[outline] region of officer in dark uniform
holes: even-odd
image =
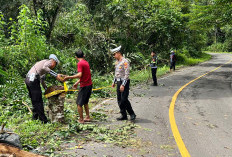
[[[172,68],[174,72],[175,71],[176,57],[175,52],[173,51],[171,51],[170,58],[170,73]]]
[[[129,92],[130,79],[129,78],[129,70],[130,66],[128,60],[123,57],[120,51],[121,47],[120,45],[119,47],[110,50],[116,60],[115,67],[115,75],[112,86],[113,88],[117,83],[117,99],[120,110],[121,116],[116,119],[119,120],[127,120],[127,112],[128,112],[130,116],[130,120],[135,120],[136,116],[132,108],[130,101],[128,100]]]
[[[157,73],[157,64],[158,58],[155,52],[153,50],[151,53],[151,58],[152,58],[150,66],[151,66],[151,70],[152,74],[153,82],[152,86],[157,86],[158,85],[157,82],[156,71]]]
[[[45,79],[45,75],[48,73],[55,77],[57,80],[61,81],[62,79],[61,74],[59,74],[55,73],[52,69],[56,68],[55,67],[59,62],[58,58],[53,54],[52,53],[49,57],[49,59],[45,59],[38,62],[30,69],[26,76],[25,82],[27,86],[27,88],[29,92],[29,97],[31,98],[33,109],[32,108],[33,116],[32,118],[35,120],[39,119],[40,120],[44,123],[46,123],[48,122],[47,118],[44,113],[44,109],[42,95],[42,91],[40,85],[40,81],[45,91],[47,88],[47,87],[44,81]]]

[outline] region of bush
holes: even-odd
[[[47,24],[42,20],[42,11],[38,11],[38,12],[37,16],[33,16],[30,11],[28,7],[24,5],[23,4],[20,8],[20,12],[19,14],[17,23],[15,22],[11,22],[13,23],[10,28],[9,28],[11,32],[10,41],[9,41],[11,45],[9,46],[5,46],[3,51],[4,52],[0,51],[0,60],[2,60],[5,62],[3,63],[5,69],[11,69],[12,63],[14,63],[14,67],[19,73],[22,77],[26,77],[25,76],[30,67],[38,61],[45,58],[48,58],[49,54],[52,53],[57,54],[57,50],[51,46],[46,43],[46,38],[44,34],[44,28]]]
[[[216,52],[227,52],[228,51],[227,46],[226,44],[222,43],[215,43],[217,44],[213,44],[209,46],[206,50]]]
[[[226,40],[224,44],[224,46],[226,50],[226,52],[232,52],[232,38],[230,38]]]

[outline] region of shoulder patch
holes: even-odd
[[[127,68],[128,67],[128,63],[126,61],[124,64],[124,68]]]

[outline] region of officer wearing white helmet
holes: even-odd
[[[121,116],[116,119],[119,120],[127,120],[127,111],[130,116],[130,120],[135,120],[136,116],[132,108],[130,101],[128,100],[129,92],[130,79],[129,78],[129,70],[130,66],[128,60],[123,57],[121,51],[121,46],[118,47],[110,50],[116,60],[115,65],[115,76],[112,85],[113,88],[117,83],[117,99],[120,110]]]
[[[151,68],[152,74],[153,82],[152,86],[157,86],[158,84],[157,83],[157,79],[156,75],[157,71],[157,64],[158,58],[155,51],[152,51],[151,54],[151,58],[152,58],[150,66]]]
[[[33,109],[32,108],[33,113],[33,117],[31,117],[35,120],[39,119],[40,120],[44,123],[46,123],[48,122],[47,118],[44,113],[44,108],[43,104],[42,93],[40,85],[40,81],[45,91],[47,88],[47,87],[44,81],[45,79],[45,75],[48,73],[60,81],[62,80],[61,74],[58,74],[51,69],[54,69],[55,68],[58,63],[59,65],[59,61],[56,55],[52,54],[49,57],[49,59],[45,59],[38,62],[34,65],[32,67],[29,71],[26,76],[25,82],[27,86],[27,88],[29,92],[29,97],[31,98]]]
[[[172,49],[170,56],[170,73],[172,68],[174,72],[175,71],[176,57],[175,53]]]

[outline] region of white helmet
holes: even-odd
[[[110,49],[111,53],[113,54],[120,51],[121,50],[121,46],[118,47],[114,49]]]
[[[49,59],[54,59],[55,60],[58,65],[60,61],[58,59],[56,55],[52,54],[50,54]]]

